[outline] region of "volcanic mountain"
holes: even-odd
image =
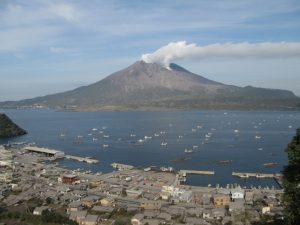
[[[210,80],[195,74],[175,64],[170,64],[168,68],[155,63],[146,63],[143,61],[137,61],[132,65],[109,76],[96,83],[65,92],[26,100],[6,102],[0,103],[0,107],[48,107],[66,110],[83,111],[144,110],[188,109],[288,109],[300,106],[300,98],[296,97],[292,92],[284,90],[257,88],[249,86],[245,87],[240,87],[224,84]]]

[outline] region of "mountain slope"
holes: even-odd
[[[5,114],[0,114],[0,138],[8,138],[23,135],[27,133],[24,129],[21,128],[17,125]]]
[[[175,64],[170,64],[169,69],[154,63],[146,63],[142,61],[138,61],[128,67],[113,74],[100,81],[90,85],[80,87],[74,90],[42,97],[14,102],[7,102],[0,104],[3,107],[27,107],[35,105],[39,105],[47,107],[54,107],[63,109],[84,111],[109,110],[129,110],[133,109],[142,110],[144,109],[185,108],[243,108],[248,105],[252,108],[277,108],[293,107],[299,103],[299,99],[292,92],[283,90],[277,90],[249,87],[242,88],[237,86],[227,85],[207,79],[201,76],[194,74]],[[261,106],[257,107],[256,101]]]

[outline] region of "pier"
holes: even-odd
[[[278,174],[274,174],[264,173],[253,173],[237,172],[232,172],[232,176],[236,176],[240,178],[251,178],[251,177],[264,179],[267,178],[275,178],[282,175]]]
[[[27,146],[23,148],[23,149],[27,151],[36,153],[43,154],[47,156],[52,157],[51,161],[52,160],[63,158],[75,160],[82,162],[91,163],[96,163],[100,162],[98,160],[87,157],[83,157],[68,155],[64,155],[66,154],[62,151],[51,149],[34,146]]]
[[[216,173],[213,171],[208,171],[192,170],[180,170],[179,173],[180,176],[186,177],[188,173],[189,174],[193,174],[204,175],[213,175]]]
[[[82,162],[91,163],[89,164],[94,164],[100,162],[96,159],[94,159],[86,157],[73,156],[69,155],[65,155],[65,158],[68,159],[76,160]]]
[[[250,178],[267,179],[274,179],[277,184],[278,184],[281,189],[282,187],[282,181],[283,175],[279,173],[271,173],[273,174],[265,173],[252,173],[232,172],[232,176],[236,176],[240,178],[246,178],[244,179]]]
[[[130,170],[134,168],[134,166],[125,164],[117,163],[115,162],[110,165],[115,169],[120,170]]]

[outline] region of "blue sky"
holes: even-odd
[[[81,0],[74,1],[52,0],[0,0],[0,101],[7,100],[15,100],[39,96],[57,92],[64,91],[95,82],[116,71],[128,66],[137,60],[145,53],[152,53],[171,42],[184,41],[201,46],[229,43],[300,43],[300,0],[294,0],[226,0],[154,0],[150,1],[134,0],[114,0],[110,1],[94,0],[85,1]],[[208,78],[229,84],[244,86],[249,85],[272,88],[288,89],[300,96],[300,52],[294,56],[238,58],[227,57],[219,58],[179,58],[174,61],[189,70]]]

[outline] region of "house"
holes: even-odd
[[[224,207],[220,208],[216,208],[212,209],[212,217],[216,219],[220,219],[224,217],[225,217],[226,212]]]
[[[171,195],[171,193],[166,191],[161,191],[160,194],[161,199],[164,200],[168,201],[170,199]]]
[[[113,207],[109,206],[99,206],[95,205],[97,206],[93,206],[92,211],[101,212],[109,213],[113,211],[114,209]]]
[[[143,212],[144,216],[144,218],[149,219],[156,218],[158,216],[159,212],[156,210],[148,210],[150,209],[146,210]]]
[[[215,206],[218,207],[224,206],[228,206],[230,202],[230,196],[228,195],[220,194],[216,194],[215,196],[214,194],[213,201]]]
[[[158,219],[144,219],[143,222],[144,224],[153,225],[158,225],[163,223],[164,222]]]
[[[211,203],[212,195],[210,194],[203,194],[202,197],[202,205],[210,205]]]
[[[193,208],[187,209],[187,214],[190,216],[194,216],[198,217],[202,216],[203,212],[203,208],[197,207],[198,208]]]
[[[229,205],[229,212],[241,212],[245,211],[245,205],[244,207],[245,201],[244,199],[238,199],[233,202],[230,202]]]
[[[107,197],[100,200],[101,205],[106,206],[112,206],[114,201],[115,200],[111,197]]]
[[[87,215],[83,220],[82,218],[80,225],[98,225],[99,223],[99,216],[97,215]]]
[[[145,200],[141,201],[140,207],[143,209],[148,210],[146,209],[151,210],[159,210],[161,207],[161,203],[157,201],[154,201]]]
[[[141,190],[127,189],[126,192],[127,196],[130,197],[135,198],[139,198],[141,195],[142,197],[143,191]]]
[[[278,206],[278,202],[276,198],[268,198],[263,201],[265,202],[267,206],[272,207],[270,208]]]
[[[159,219],[161,219],[165,221],[171,221],[171,215],[167,213],[162,212],[156,217]]]
[[[169,213],[170,215],[175,217],[178,216],[183,216],[185,213],[185,208],[183,207],[178,206],[174,205],[175,206],[165,206],[161,208],[161,211]]]
[[[91,207],[99,201],[100,197],[95,195],[90,195],[82,199],[81,200],[82,205],[90,208]]]
[[[181,191],[183,192],[179,193],[178,197],[180,201],[180,202],[184,202],[188,203],[192,201],[193,193],[192,191]]]
[[[231,190],[231,196],[232,200],[239,199],[243,199],[244,197],[244,191],[241,187],[237,187],[237,188]]]
[[[82,209],[81,202],[79,201],[75,201],[77,202],[73,202],[68,205],[67,211],[68,213],[72,212],[79,211]]]
[[[107,194],[114,197],[118,197],[122,195],[123,189],[124,188],[118,187],[113,187],[107,191]]]
[[[136,214],[136,215],[132,217],[131,222],[132,225],[142,225],[143,223],[144,215],[139,213],[140,214]]]
[[[249,205],[253,205],[253,199],[254,195],[252,191],[248,190],[249,191],[245,191],[245,203]]]
[[[71,212],[69,216],[69,219],[74,221],[78,223],[79,225],[84,218],[85,220],[86,214],[87,216],[87,211],[85,210],[83,211],[79,211]]]
[[[33,212],[33,215],[42,215],[43,211],[47,210],[50,208],[47,206],[42,206],[40,207],[36,207]]]
[[[271,208],[268,206],[264,206],[266,207],[262,207],[262,214],[266,214],[270,212]]]
[[[67,184],[72,184],[79,180],[77,176],[78,175],[68,174],[64,174],[61,178],[62,183]]]
[[[210,219],[212,216],[212,211],[208,209],[207,209],[203,210],[203,211],[202,215],[203,219]]]
[[[186,217],[185,220],[185,224],[189,224],[200,225],[204,225],[208,224],[205,220],[201,218],[191,217]]]

